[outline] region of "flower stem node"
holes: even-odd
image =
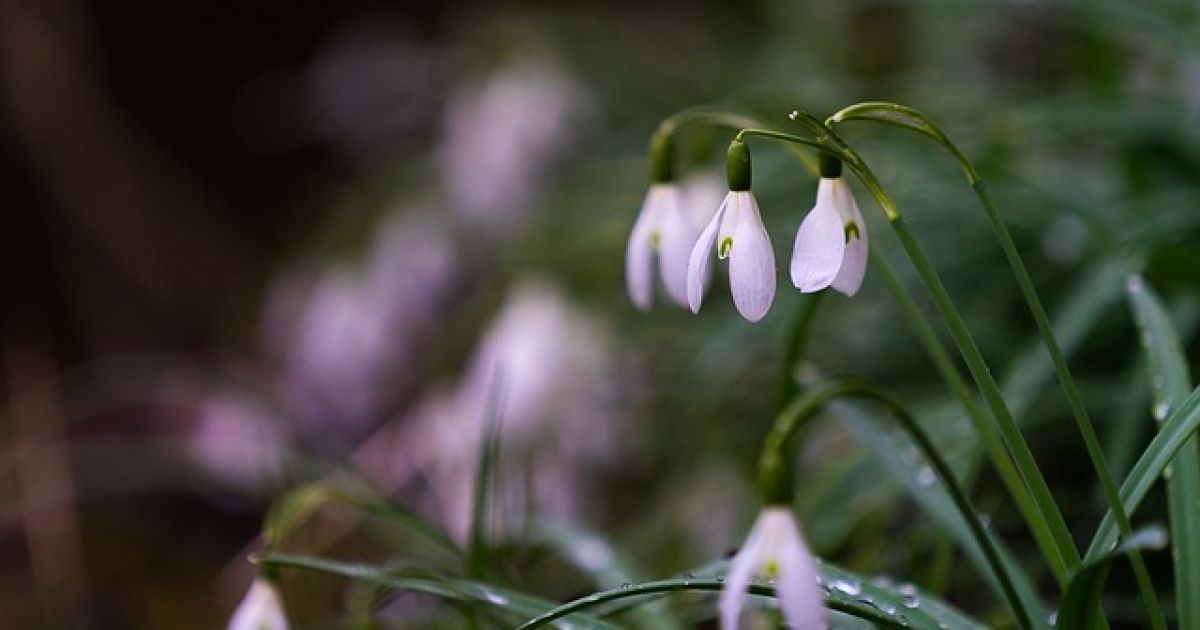
[[[823,597],[819,586],[815,561],[804,540],[791,509],[784,505],[767,505],[760,513],[746,541],[732,561],[719,602],[721,630],[738,630],[740,616],[750,583],[755,578],[773,580],[778,600],[787,626],[795,630],[817,630],[825,627]]]
[[[822,176],[819,182],[816,204],[801,225],[796,236],[790,270],[792,281],[802,292],[815,292],[830,287],[848,296],[856,295],[864,279],[868,255],[868,241],[866,224],[846,180],[840,175],[841,161],[822,154],[820,166]]]
[[[660,129],[652,135],[649,146],[648,153],[651,172],[651,182],[656,183],[666,183],[674,181],[673,150],[674,144],[669,132]]]
[[[749,188],[749,169],[748,152],[745,164],[745,189],[739,190],[734,188],[733,168],[736,142],[730,148],[730,191],[692,249],[687,267],[687,302],[693,313],[699,312],[714,256],[722,260],[728,259],[730,286],[736,308],[747,321],[756,322],[763,318],[773,302],[776,288],[776,277],[774,253],[756,201]]]
[[[727,174],[730,191],[735,192],[750,191],[752,182],[752,167],[750,153],[747,145],[742,140],[736,139],[730,143],[727,153]]]

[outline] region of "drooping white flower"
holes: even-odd
[[[719,259],[729,259],[729,271],[731,291],[737,311],[748,321],[757,322],[764,316],[772,304],[776,286],[774,253],[755,198],[750,189],[730,191],[692,249],[687,269],[687,292],[688,304],[694,313],[699,311],[714,251]]]
[[[755,578],[775,580],[776,595],[788,626],[794,630],[817,630],[825,627],[825,617],[822,594],[818,585],[815,562],[800,532],[792,512],[786,507],[766,507],[760,514],[745,543],[732,561],[719,602],[721,626],[722,630],[737,630],[741,611],[751,582]]]
[[[279,595],[274,588],[266,579],[260,577],[255,579],[245,597],[239,605],[230,619],[226,630],[288,630],[289,626],[285,612]]]
[[[647,310],[651,305],[653,293],[654,258],[656,253],[661,278],[666,292],[671,299],[683,307],[687,304],[687,276],[688,258],[696,238],[696,230],[683,211],[677,186],[669,182],[658,182],[651,185],[631,233],[626,252],[626,282],[631,301],[640,309]]]
[[[865,275],[868,252],[868,240],[865,222],[849,187],[843,177],[821,177],[819,183],[816,203],[797,231],[790,269],[792,281],[802,292],[814,292],[830,287],[848,296],[854,296],[860,288]]]

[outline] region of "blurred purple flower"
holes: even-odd
[[[451,95],[444,118],[444,135],[439,152],[443,175],[453,208],[463,222],[497,232],[507,232],[522,222],[528,212],[541,176],[570,140],[570,124],[582,105],[582,91],[572,77],[551,58],[542,53],[527,52],[494,71],[482,80],[465,84]]]
[[[521,281],[485,334],[461,381],[455,388],[434,392],[412,410],[393,434],[362,454],[359,464],[398,487],[420,474],[429,485],[429,502],[451,531],[464,537],[470,523],[474,475],[487,419],[499,411],[501,455],[494,499],[501,527],[514,527],[535,505],[538,512],[558,518],[577,518],[582,507],[577,499],[587,467],[610,459],[615,452],[618,429],[610,345],[605,332],[592,319],[567,302],[558,288],[542,279]],[[489,408],[498,401],[499,410]]]

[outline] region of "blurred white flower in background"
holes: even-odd
[[[576,519],[587,502],[582,489],[589,468],[614,456],[618,429],[611,346],[606,333],[594,320],[569,303],[559,288],[543,278],[521,280],[512,290],[502,310],[490,324],[457,387],[430,394],[406,416],[393,433],[359,458],[361,466],[396,487],[420,475],[431,489],[430,503],[451,532],[464,538],[470,525],[474,478],[488,419],[498,414],[500,457],[493,497],[499,527],[512,531],[529,512],[560,519]]]
[[[265,480],[282,478],[289,442],[286,430],[268,408],[251,397],[235,391],[218,389],[205,397],[198,405],[198,423],[189,441],[189,448],[195,460],[211,474],[230,486],[253,486]]]
[[[253,582],[245,597],[234,612],[227,626],[227,630],[287,630],[289,627],[281,599],[275,588],[264,578],[258,577]]]
[[[464,224],[495,232],[509,232],[525,220],[542,175],[571,139],[571,125],[583,102],[582,88],[548,53],[527,51],[518,54],[481,80],[466,83],[451,94],[444,117],[444,134],[439,152],[442,171],[452,208]]]
[[[264,327],[281,362],[278,388],[287,405],[306,426],[328,436],[340,429],[353,433],[363,428],[383,411],[382,407],[414,356],[422,333],[441,311],[454,284],[456,273],[452,242],[443,229],[417,211],[387,215],[369,246],[364,263],[335,263],[319,271],[307,289],[297,288],[298,280],[285,277],[271,296],[285,303],[268,305]]]

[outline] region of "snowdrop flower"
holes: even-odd
[[[651,306],[653,290],[653,258],[657,252],[659,270],[664,288],[671,299],[681,306],[687,305],[686,287],[688,258],[695,241],[697,231],[684,213],[678,188],[673,179],[671,164],[671,142],[666,134],[656,133],[651,142],[650,155],[653,181],[631,233],[626,252],[626,282],[631,301],[640,309],[646,310]]]
[[[816,204],[802,223],[797,233],[790,268],[791,277],[795,286],[805,293],[818,291],[830,287],[848,296],[854,296],[861,286],[865,275],[868,252],[868,240],[865,222],[846,181],[841,175],[841,162],[822,154],[821,163],[821,178],[819,183]]]
[[[818,584],[815,562],[803,539],[791,510],[785,506],[768,506],[760,514],[745,543],[732,561],[719,602],[721,626],[722,630],[736,630],[741,612],[751,580],[757,578],[775,580],[776,594],[787,625],[794,630],[816,630],[825,627],[823,600]]]
[[[227,630],[287,630],[289,627],[280,597],[272,585],[264,577],[258,577],[253,582],[247,594],[235,611],[228,624]]]
[[[748,321],[756,322],[763,318],[772,304],[775,293],[775,262],[773,250],[756,201],[750,189],[751,179],[750,153],[742,141],[736,140],[730,145],[727,157],[729,191],[717,212],[702,233],[691,252],[687,270],[687,292],[688,304],[694,313],[699,312],[714,250],[719,260],[728,258],[731,291],[737,311]]]

